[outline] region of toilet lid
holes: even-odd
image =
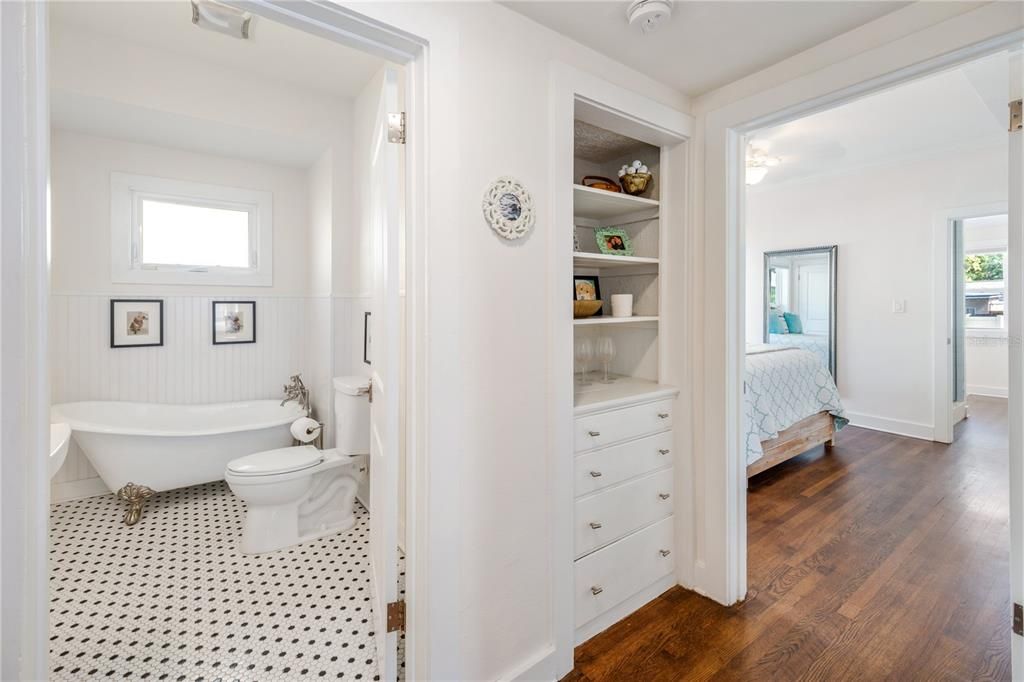
[[[253,454],[236,459],[228,463],[228,470],[235,474],[248,475],[266,475],[286,473],[295,471],[314,466],[322,461],[323,453],[315,447],[310,445],[305,445],[265,451]]]

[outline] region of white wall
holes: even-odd
[[[418,647],[430,646],[428,666],[416,675],[425,679],[508,679],[548,660],[553,648],[550,499],[567,491],[552,491],[545,482],[551,459],[567,455],[549,448],[549,406],[545,397],[548,307],[552,294],[567,286],[548,277],[547,255],[554,226],[548,221],[554,188],[567,180],[548,173],[550,120],[549,79],[553,63],[563,62],[660,101],[687,109],[688,99],[642,75],[566,39],[495,3],[358,3],[352,8],[428,40],[429,130],[411,131],[429,140],[425,294],[429,314],[420,338],[426,343],[425,394],[414,397],[423,407],[427,464],[419,491],[424,507],[414,512],[429,525],[430,539],[421,559],[431,607],[419,627]],[[480,203],[487,184],[503,174],[518,177],[533,195],[539,221],[532,235],[510,244],[495,236],[481,216]],[[415,247],[425,235],[413,235],[409,240]],[[561,676],[550,669],[547,679]]]
[[[309,207],[307,174],[304,170],[98,137],[56,129],[52,136],[53,258],[52,291],[59,293],[80,292],[144,295],[166,292],[167,285],[117,284],[111,282],[110,173],[116,171],[272,192],[274,203],[274,271],[272,287],[211,287],[220,295],[305,295],[310,291],[308,257]],[[210,291],[210,286],[175,286],[170,288],[178,294],[201,294]]]
[[[934,427],[933,318],[937,308],[933,285],[935,215],[939,210],[1006,201],[1007,152],[1000,147],[968,152],[955,152],[779,184],[759,184],[747,190],[746,326],[748,342],[760,342],[762,324],[763,256],[764,251],[838,244],[837,353],[838,384],[850,421],[923,436]],[[892,314],[892,300],[906,300],[906,314]]]

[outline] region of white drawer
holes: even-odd
[[[580,455],[575,460],[575,481],[574,490],[577,497],[603,489],[640,475],[668,466],[672,464],[673,431],[669,431],[650,436]]]
[[[670,573],[674,570],[673,537],[673,518],[669,517],[654,524],[575,562],[575,626],[580,627]]]
[[[580,557],[635,530],[673,513],[673,470],[669,468],[579,499],[575,503],[575,556]]]
[[[581,452],[669,429],[672,427],[673,398],[595,414],[582,416],[575,419],[575,452]]]

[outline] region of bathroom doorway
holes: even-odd
[[[405,442],[409,379],[405,293],[416,286],[406,275],[407,180],[402,111],[411,118],[406,67],[353,43],[353,32],[310,31],[302,12],[251,3],[237,11],[225,3],[51,3],[49,5],[52,210],[49,367],[52,403],[73,429],[54,465],[50,522],[50,679],[79,679],[85,676],[402,679],[406,543]],[[296,541],[262,553],[242,553],[239,541],[260,501],[242,494],[229,475],[235,456],[271,450],[288,468],[270,474],[301,478],[300,457],[317,472],[335,457],[358,488],[351,510],[322,511],[342,500],[324,478],[300,504]],[[324,425],[308,439],[287,425],[304,415]],[[293,437],[325,449],[291,448]],[[365,445],[349,431],[365,428]]]

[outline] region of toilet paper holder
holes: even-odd
[[[315,424],[307,424],[303,430],[306,436],[316,436],[311,439],[301,439],[295,436],[294,423],[292,430],[293,439],[292,446],[298,446],[311,444],[318,449],[323,450],[323,435],[324,423],[312,418],[305,418],[296,421],[304,421],[315,422]]]

